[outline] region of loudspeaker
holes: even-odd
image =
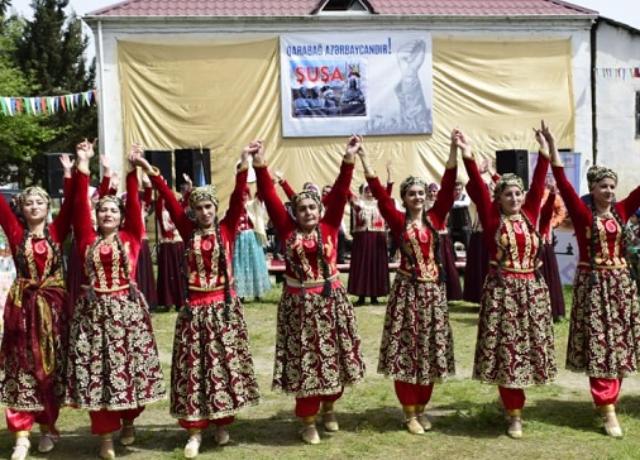
[[[166,181],[169,188],[173,188],[173,176],[172,151],[168,150],[145,150],[144,154],[146,159],[151,165],[156,167],[159,169],[162,176]]]
[[[525,187],[528,191],[529,185],[529,154],[527,150],[501,150],[496,152],[496,172],[500,175],[507,173],[513,173],[519,176],[523,181]]]
[[[191,149],[178,149],[174,151],[176,182],[176,188],[179,192],[181,186],[184,182],[183,173],[187,174],[192,180],[194,187],[211,183],[211,174],[210,149],[189,148]]]
[[[64,153],[44,153],[44,171],[45,187],[47,191],[52,198],[59,198],[63,197],[63,186],[64,184],[63,179],[64,169],[61,164],[59,158]],[[72,159],[74,154],[69,154]]]

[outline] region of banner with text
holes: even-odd
[[[364,135],[423,134],[432,133],[432,47],[430,34],[425,32],[393,32],[389,33],[343,33],[338,41],[335,34],[290,34],[280,36],[282,119],[284,137],[307,137],[340,136],[356,133]]]

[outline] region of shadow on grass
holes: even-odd
[[[464,302],[462,303],[454,301],[450,301],[448,305],[450,313],[454,313],[471,314],[478,315],[480,310],[480,305],[476,304]]]

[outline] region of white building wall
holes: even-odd
[[[619,175],[619,196],[623,197],[640,184],[640,139],[635,132],[635,93],[640,91],[640,78],[627,77],[623,78],[615,73],[610,76],[603,76],[599,70],[595,78],[596,88],[597,163],[613,168]],[[605,68],[633,68],[640,67],[640,32],[634,33],[628,29],[601,21],[597,29],[596,36],[597,45],[596,66],[598,70]]]
[[[261,21],[196,19],[173,20],[169,23],[165,20],[146,20],[138,22],[120,22],[111,20],[98,22],[91,21],[91,26],[97,39],[98,82],[101,82],[99,111],[100,123],[101,153],[108,155],[112,168],[123,170],[123,126],[118,67],[118,40],[141,41],[164,43],[206,41],[243,36],[247,38],[270,37],[293,32],[310,32],[339,33],[347,29],[351,31],[400,30],[421,30],[431,32],[434,39],[439,37],[513,40],[570,38],[572,43],[573,94],[575,103],[575,145],[568,146],[590,160],[592,153],[592,128],[590,74],[590,36],[591,20],[544,19],[540,20],[490,20],[482,19],[475,21],[450,19],[445,20],[359,16],[339,19],[316,18],[292,19],[266,19]]]

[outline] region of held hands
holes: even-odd
[[[549,144],[547,139],[547,135],[552,136],[548,128],[542,119],[540,129],[533,128],[535,135],[536,141],[538,142],[540,151],[548,156],[549,148]]]
[[[94,156],[95,152],[94,151],[94,147],[97,140],[95,138],[93,142],[89,142],[86,138],[83,141],[76,145],[76,154],[79,161],[86,162],[88,163],[90,159]]]
[[[363,140],[362,136],[356,135],[352,135],[349,139],[346,148],[344,158],[349,161],[353,161],[356,155],[362,156],[365,155],[363,144]]]
[[[141,167],[146,174],[153,174],[153,169],[149,162],[144,158],[143,153],[143,149],[141,145],[137,143],[132,144],[128,158],[129,162],[132,167],[136,167],[137,166]]]
[[[264,144],[262,140],[254,140],[246,146],[243,152],[246,150],[253,158],[253,165],[256,167],[261,167],[266,165],[266,159],[265,148]]]
[[[463,132],[456,127],[451,134],[451,145],[457,148],[462,150],[463,158],[472,158],[471,149],[471,144]]]

